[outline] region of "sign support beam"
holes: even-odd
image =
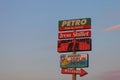
[[[72,74],[72,80],[76,80],[76,74]]]
[[[76,80],[76,74],[72,74],[72,80]],[[73,54],[76,54],[75,49],[74,47],[74,51]],[[76,68],[72,68],[75,70],[76,70]]]
[[[76,42],[76,38],[74,38],[73,41],[73,54],[76,54],[76,48],[75,50]],[[72,80],[76,80],[76,74],[72,74]],[[74,31],[75,32],[76,32],[75,28]],[[76,70],[76,68],[73,69]]]

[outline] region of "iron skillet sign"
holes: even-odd
[[[81,68],[88,67],[88,54],[86,53],[82,53],[84,54],[64,54],[60,56],[60,67],[63,68]]]
[[[78,38],[87,37],[91,37],[91,31],[89,30],[85,30],[87,31],[82,31],[70,32],[63,32],[58,34],[58,38],[61,39],[74,38]]]

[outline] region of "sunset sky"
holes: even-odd
[[[60,61],[60,56],[62,53],[58,53],[57,51],[58,29],[58,22],[59,20],[63,20],[83,18],[91,18],[92,36],[92,51],[88,51],[78,52],[76,53],[88,53],[89,55],[89,67],[87,68],[83,68],[84,70],[88,72],[88,74],[82,77],[81,78],[78,74],[77,76],[77,80],[120,80],[120,36],[120,0],[0,0],[0,80],[72,80],[72,76],[69,74],[61,74]],[[63,54],[71,54],[73,52],[68,52]]]

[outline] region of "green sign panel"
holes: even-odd
[[[64,20],[60,20],[58,25],[59,31],[71,30],[75,30],[86,29],[91,29],[91,18],[81,18],[83,19],[78,19]]]

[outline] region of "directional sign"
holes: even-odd
[[[79,74],[80,76],[81,77],[87,74],[89,74],[84,70],[83,69],[77,70],[69,68],[65,69],[67,68],[62,68],[61,71],[62,74]]]
[[[88,58],[88,54],[86,53],[82,53],[84,54],[64,54],[60,56],[60,67],[63,68],[83,68],[88,67],[88,61],[89,63]]]
[[[87,37],[91,37],[91,31],[89,30],[85,31],[81,31],[71,32],[66,32],[60,33],[58,34],[58,38],[61,39],[74,38],[78,38]]]
[[[80,77],[85,76],[83,75],[89,74],[83,69],[81,69],[81,72]]]
[[[74,40],[58,40],[58,51],[59,53],[68,52],[73,52],[73,47],[75,51],[91,51],[91,39],[89,38],[85,38],[83,39],[76,39],[75,44],[75,49],[73,45],[74,45]]]
[[[84,19],[79,19],[65,20],[60,20],[59,23],[58,27],[59,31],[71,30],[75,30],[86,29],[90,29],[91,27],[91,18],[82,18]]]

